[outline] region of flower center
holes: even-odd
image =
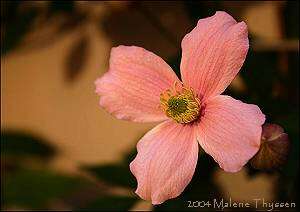
[[[199,117],[200,111],[200,103],[199,99],[195,96],[192,90],[184,87],[181,85],[179,88],[175,82],[173,90],[168,89],[162,93],[161,92],[160,99],[161,105],[167,116],[173,119],[178,123],[182,123],[182,124],[191,122],[195,120]]]

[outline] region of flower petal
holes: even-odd
[[[142,122],[162,121],[167,119],[163,111],[160,107],[160,93],[165,90],[171,87],[175,81],[179,81],[176,75],[164,60],[152,53],[140,47],[128,46],[120,46],[111,49],[109,71],[95,82],[96,88],[96,93],[101,96],[100,101],[100,105],[120,119]]]
[[[204,114],[198,124],[197,129],[197,138],[202,148],[215,159],[215,161],[219,163],[220,167],[229,172],[235,172],[240,170],[255,154],[259,150],[261,137],[262,128],[261,126],[265,120],[265,116],[256,105],[246,104],[229,96],[220,95],[213,98],[208,101],[204,110]]]
[[[240,69],[245,59],[248,49],[248,36],[247,27],[244,22],[237,23],[231,16],[224,12],[219,11],[213,16],[199,20],[197,26],[182,39],[182,52],[181,71],[182,79],[184,84],[192,87],[201,99],[207,99],[208,97],[217,95],[222,93],[235,77]]]
[[[157,126],[147,133],[139,142],[137,146],[138,154],[130,166],[131,171],[137,179],[138,185],[136,192],[140,197],[146,200],[151,200],[153,204],[160,204],[169,199],[177,197],[184,189],[191,180],[195,170],[198,156],[198,142],[197,144],[193,125],[184,125],[178,124],[172,121],[167,121]]]

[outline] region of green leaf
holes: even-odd
[[[43,158],[49,158],[54,155],[55,151],[54,148],[42,139],[38,137],[26,133],[18,132],[1,132],[1,155],[11,155],[19,157],[26,156],[37,156]]]
[[[5,206],[16,206],[35,209],[46,209],[49,201],[54,199],[60,198],[70,193],[75,191],[80,188],[87,185],[87,181],[80,178],[56,174],[45,170],[41,171],[37,170],[19,170],[11,174],[6,174],[2,183],[2,192],[1,204]]]
[[[127,211],[136,203],[137,199],[133,197],[123,196],[105,196],[107,197],[102,197],[97,199],[93,201],[87,205],[83,206],[85,207],[79,210],[88,210],[88,211],[92,210],[111,211]]]
[[[84,169],[98,178],[98,179],[113,185],[119,186],[123,186],[131,188],[133,188],[136,186],[136,182],[134,176],[132,175],[128,166],[121,164],[106,164],[108,165],[83,167]]]

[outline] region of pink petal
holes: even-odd
[[[198,156],[198,142],[197,144],[193,125],[184,125],[178,124],[172,121],[167,121],[150,130],[139,142],[137,146],[138,154],[130,166],[131,171],[137,179],[138,185],[136,192],[140,197],[146,200],[151,200],[153,204],[160,204],[169,199],[177,197],[184,189],[191,180],[195,170]]]
[[[220,167],[229,172],[235,172],[240,170],[255,154],[259,150],[261,137],[262,128],[261,126],[265,120],[265,116],[256,105],[246,104],[238,100],[233,99],[229,96],[219,95],[208,101],[204,110],[204,114],[198,124],[197,129],[197,138],[202,148],[215,159],[215,161],[219,163]]]
[[[235,77],[240,69],[245,59],[248,49],[248,36],[247,27],[244,22],[237,23],[231,16],[224,12],[219,11],[213,16],[199,20],[197,26],[182,39],[182,52],[181,71],[183,83],[192,87],[199,96],[201,98],[207,99],[208,97],[217,95],[222,93]]]
[[[175,81],[179,81],[176,75],[163,59],[148,51],[142,48],[133,46],[121,46],[112,48],[110,58],[109,71],[100,78],[96,80],[96,93],[101,96],[100,101],[100,105],[120,119],[142,122],[161,121],[167,119],[163,111],[160,107],[160,93],[165,90],[171,87]]]

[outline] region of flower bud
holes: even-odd
[[[278,168],[283,165],[286,161],[288,156],[290,143],[289,142],[288,135],[286,134],[281,126],[274,124],[264,124],[262,127],[261,145],[259,150],[256,154],[250,161],[251,166],[257,169],[264,170],[268,170]]]

